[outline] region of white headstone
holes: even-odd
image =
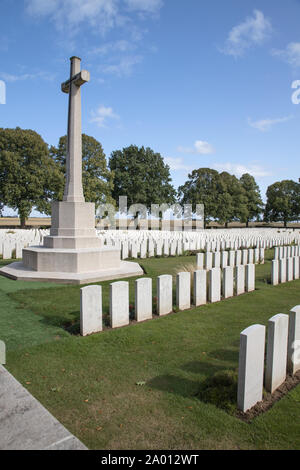
[[[212,269],[212,266],[213,256],[212,252],[207,251],[205,254],[205,269],[208,270]]]
[[[293,258],[289,257],[288,259],[287,257],[286,265],[287,271],[286,278],[288,282],[293,280]]]
[[[221,300],[221,269],[219,268],[214,268],[209,271],[209,301],[213,303],[213,302],[217,302]]]
[[[80,331],[82,336],[85,336],[94,333],[102,331],[102,287],[97,285],[90,285],[80,289],[81,298],[80,307]]]
[[[246,292],[250,292],[255,290],[255,265],[253,264],[249,264],[245,266],[246,272]]]
[[[272,259],[271,272],[271,284],[274,285],[278,285],[279,279],[279,260],[277,259],[273,260]]]
[[[264,361],[265,343],[265,327],[261,325],[253,325],[241,332],[240,337],[239,367],[238,380],[238,389],[237,402],[238,408],[244,412],[253,407],[258,402],[262,400],[263,394]]]
[[[152,318],[152,278],[140,278],[135,281],[135,319],[139,322],[147,320]]]
[[[294,375],[300,368],[300,304],[291,309],[289,316],[289,325],[288,346],[288,370]]]
[[[194,272],[194,282],[193,299],[195,307],[206,304],[207,300],[207,274],[206,270],[198,270]]]
[[[279,282],[281,283],[285,283],[286,281],[287,269],[287,265],[286,258],[281,258],[279,261]]]
[[[202,253],[197,253],[196,256],[196,261],[197,269],[203,269],[204,265],[204,254]]]
[[[129,283],[124,281],[119,281],[110,284],[110,319],[111,327],[114,328],[121,327],[129,324]]]
[[[272,393],[286,380],[287,358],[288,330],[288,325],[289,319],[288,315],[282,314],[278,314],[269,319],[268,326],[268,333],[267,352],[266,365],[265,384],[266,390]]]
[[[236,279],[236,295],[240,295],[244,293],[245,293],[245,266],[243,265],[239,265],[235,267]]]
[[[157,277],[157,312],[159,316],[165,315],[172,312],[173,308],[172,287],[172,275],[162,275]]]
[[[294,280],[299,279],[299,257],[297,256],[293,258],[293,278],[296,279]]]
[[[234,289],[233,279],[234,277],[234,267],[230,266],[223,268],[223,272],[222,287],[223,297],[226,298],[233,297],[234,293],[233,291]]]
[[[176,281],[176,303],[179,310],[185,310],[190,308],[191,304],[191,277],[190,272],[182,272],[177,274]]]

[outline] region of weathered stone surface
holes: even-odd
[[[253,264],[249,264],[245,266],[246,274],[246,292],[250,292],[255,290],[255,265]]]
[[[221,262],[221,255],[219,251],[217,252],[215,252],[214,255],[213,267],[220,268]]]
[[[238,380],[238,391],[237,402],[238,408],[244,412],[253,407],[258,402],[262,400],[263,392],[264,363],[265,341],[265,327],[261,325],[253,325],[241,332],[240,337],[239,367]]]
[[[239,265],[235,267],[236,281],[236,295],[240,295],[244,293],[245,293],[245,266],[243,265]]]
[[[172,275],[162,275],[157,277],[157,312],[159,316],[165,315],[173,311],[172,287]]]
[[[288,370],[293,374],[300,370],[300,304],[291,309],[289,316],[289,324],[288,345]]]
[[[230,266],[227,267],[223,269],[222,289],[223,297],[226,298],[233,297],[234,293],[234,267]]]
[[[296,279],[294,280],[299,279],[299,257],[297,256],[296,255],[293,259],[293,278]]]
[[[221,300],[221,269],[219,268],[214,268],[209,271],[209,301],[213,303],[213,302],[217,302]]]
[[[91,286],[87,286],[80,289],[81,298],[80,307],[80,331],[82,336],[85,336],[94,333],[102,331],[102,287],[97,285],[93,285]]]
[[[125,326],[129,324],[129,283],[125,281],[118,281],[110,284],[110,323],[112,328],[115,328]]]
[[[208,270],[212,269],[213,253],[209,251],[208,253],[208,250],[205,254],[205,269]]]
[[[278,314],[269,319],[268,326],[268,333],[267,352],[266,363],[265,384],[266,390],[272,393],[286,380],[287,358],[288,332],[288,325],[289,319],[288,315],[282,314]]]
[[[139,322],[147,320],[152,318],[152,278],[141,278],[135,281],[135,319]]]
[[[293,258],[289,257],[286,261],[287,262],[286,265],[287,270],[286,279],[288,282],[293,280]]]
[[[203,269],[204,265],[204,253],[197,253],[196,257],[196,261],[197,269]]]
[[[190,308],[191,304],[191,277],[190,272],[182,272],[177,274],[176,281],[176,304],[180,311],[181,310],[185,310]]]
[[[279,260],[277,259],[273,260],[272,259],[271,274],[271,281],[272,285],[278,285],[279,281]]]
[[[198,270],[194,272],[194,285],[193,296],[194,306],[198,306],[206,304],[207,300],[207,274],[206,270]]]
[[[286,258],[281,258],[279,261],[279,282],[282,283],[286,282],[287,274],[287,267]]]

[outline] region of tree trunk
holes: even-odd
[[[21,229],[25,229],[26,227],[26,217],[21,215],[20,216],[20,225]]]

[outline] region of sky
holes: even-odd
[[[300,120],[300,0],[294,0],[149,0],[0,0],[0,127],[32,129],[39,133],[49,145],[57,145],[59,137],[66,134],[67,124],[68,96],[61,92],[61,83],[69,79],[70,57],[76,55],[82,58],[82,68],[90,71],[91,81],[82,87],[82,131],[100,141],[108,159],[112,151],[132,145],[150,147],[161,154],[170,167],[173,184],[176,188],[184,183],[192,169],[207,167],[241,176],[245,172],[252,174],[259,185],[264,200],[267,187],[275,181],[300,178],[299,140]]]

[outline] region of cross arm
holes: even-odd
[[[77,74],[66,82],[62,83],[61,88],[64,93],[69,93],[70,88],[70,84],[73,83],[79,87],[90,80],[90,73],[84,69]]]

